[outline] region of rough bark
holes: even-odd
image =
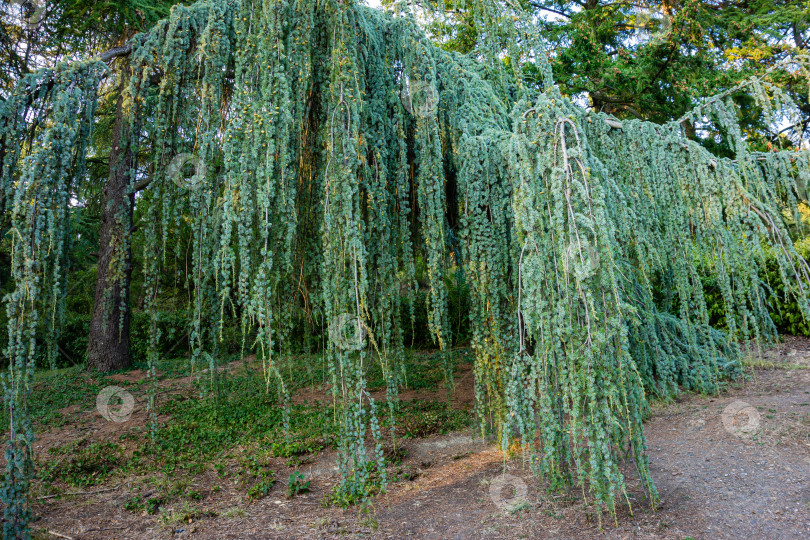
[[[130,78],[128,61],[121,70],[109,162],[109,175],[103,191],[103,198],[97,280],[93,312],[89,330],[88,351],[88,368],[101,372],[107,372],[127,368],[131,362],[128,346],[130,320],[129,295],[132,267],[129,234],[131,229],[135,195],[130,190],[130,171],[134,166],[134,159],[129,146],[130,130],[124,110],[124,92],[126,81]]]

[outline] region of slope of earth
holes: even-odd
[[[175,501],[166,498],[155,515],[131,507],[133,497],[144,499],[166,487],[131,476],[83,490],[66,489],[58,496],[43,495],[35,506],[37,535],[43,538],[431,538],[673,538],[758,538],[791,539],[810,538],[810,340],[788,337],[779,346],[749,356],[746,378],[717,396],[687,395],[670,404],[656,404],[646,426],[651,468],[662,503],[654,512],[633,481],[633,472],[628,465],[632,514],[624,505],[615,518],[597,513],[576,493],[549,492],[522,464],[519,457],[507,460],[497,448],[466,431],[404,440],[400,463],[391,470],[395,478],[386,495],[375,497],[370,505],[345,509],[321,504],[337,478],[332,450],[322,452],[303,463],[271,457],[269,461],[279,481],[255,501],[213,467],[188,479],[187,491],[197,496]],[[284,481],[293,470],[301,471],[310,482],[309,492],[286,498]],[[81,426],[72,422],[48,433],[47,440],[74,436]],[[468,397],[471,379],[465,366],[457,377],[457,393]],[[453,407],[469,407],[469,400],[454,400]],[[443,390],[435,390],[439,400],[444,398]],[[99,419],[84,418],[91,425]]]

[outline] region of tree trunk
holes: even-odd
[[[112,133],[112,141],[109,158],[109,176],[103,191],[103,199],[97,279],[94,306],[89,330],[88,351],[88,368],[103,372],[127,368],[131,363],[128,346],[130,320],[129,293],[132,269],[130,235],[134,205],[134,194],[130,192],[130,169],[134,167],[134,159],[129,145],[130,129],[124,110],[124,95],[125,85],[130,76],[129,61],[125,60],[121,70],[115,120]]]

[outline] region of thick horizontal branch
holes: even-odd
[[[131,43],[128,43],[123,46],[115,47],[103,52],[99,55],[99,59],[104,62],[109,62],[114,59],[123,56],[129,55],[132,51],[132,47]]]
[[[154,178],[150,176],[142,179],[134,184],[133,187],[133,192],[137,192],[142,190],[149,186],[153,179]]]

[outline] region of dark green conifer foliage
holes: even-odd
[[[174,7],[169,18],[133,40],[127,107],[132,116],[132,146],[153,178],[139,203],[149,208],[146,309],[156,318],[159,274],[181,220],[190,219],[193,236],[192,366],[213,368],[224,317],[237,314],[264,363],[268,386],[277,385],[283,402],[290,397],[273,358],[287,347],[296,309],[321,312],[329,329],[328,355],[339,417],[340,492],[352,498],[369,494],[371,462],[384,466],[380,444],[369,451],[364,442],[368,432],[380,441],[379,409],[365,387],[368,362],[381,361],[387,381],[389,409],[395,407],[404,346],[402,310],[414,289],[416,256],[424,260],[429,278],[428,322],[437,345],[446,351],[452,341],[445,276],[450,264],[460,264],[469,280],[477,397],[481,419],[492,418],[504,447],[518,437],[536,471],[557,482],[574,482],[602,508],[614,512],[616,499],[627,496],[619,462],[629,453],[654,501],[642,425],[647,392],[671,398],[679,387],[714,393],[720,379],[739,372],[738,350],[729,336],[710,329],[700,276],[712,274],[722,286],[732,338],[767,337],[773,333],[758,272],[766,250],[775,249],[785,285],[807,314],[808,269],[787,235],[784,216],[795,208],[810,169],[806,152],[753,154],[742,137],[733,104],[720,96],[690,113],[691,119],[712,115],[725,129],[736,159],[718,158],[687,138],[680,121],[659,125],[589,113],[560,96],[540,51],[533,54],[547,81],[543,93],[523,86],[492,50],[465,57],[432,46],[402,4],[390,14],[357,5],[353,0],[205,0],[188,7]],[[23,79],[0,111],[2,146],[2,203],[13,215],[15,292],[8,299],[10,369],[4,380],[12,427],[5,490],[7,535],[23,534],[28,516],[26,499],[32,435],[25,408],[39,317],[56,318],[62,296],[59,254],[65,232],[66,187],[81,171],[102,63],[90,62],[39,72]],[[763,107],[784,96],[762,78],[741,84]],[[194,182],[180,182],[169,163],[184,152],[197,156]],[[495,3],[481,2],[481,15],[494,26],[513,19],[494,15]],[[654,295],[660,282],[675,300],[668,309]],[[152,335],[150,364],[153,371],[159,335]],[[532,36],[523,34],[520,42],[531,50]],[[790,112],[785,98],[774,109]]]

